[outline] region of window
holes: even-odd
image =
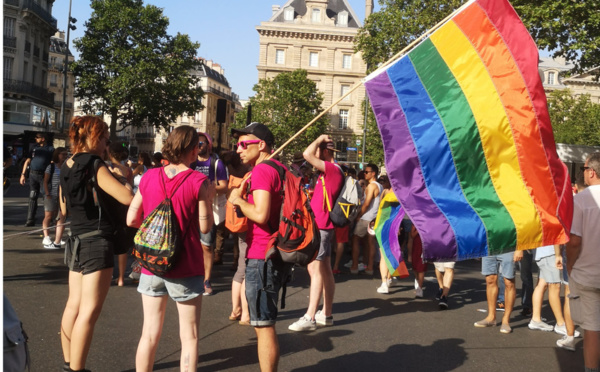
[[[13,37],[15,36],[15,25],[16,19],[14,18],[5,16],[4,19],[4,36]]]
[[[350,89],[350,86],[348,85],[341,85],[341,87],[340,96],[344,96]],[[350,98],[350,94],[343,99],[344,101],[348,101]]]
[[[278,64],[284,64],[285,60],[285,51],[282,49],[278,49],[276,50],[275,63]]]
[[[285,8],[284,9],[284,20],[288,22],[289,22],[293,21],[294,17],[294,9],[291,7],[287,7]]]
[[[347,152],[347,148],[348,146],[347,142],[339,141],[341,142],[337,142],[336,149],[342,153],[346,153]]]
[[[342,68],[346,69],[350,69],[351,68],[352,56],[353,55],[347,54],[343,54],[342,64]]]
[[[348,110],[339,110],[339,129],[346,129],[348,128],[348,124],[349,112]]]
[[[51,74],[50,77],[50,86],[55,86],[53,87],[57,86],[57,75],[55,74]]]
[[[318,67],[319,63],[319,56],[318,52],[310,52],[309,59],[309,66],[314,67]]]
[[[311,17],[312,15],[311,19],[312,23],[320,23],[320,9],[317,9],[313,8],[312,10]]]
[[[548,75],[548,84],[550,85],[554,85],[555,83],[555,72],[549,72]]]
[[[3,78],[6,79],[11,79],[12,77],[12,70],[14,59],[10,57],[4,57],[3,60]]]
[[[31,81],[32,85],[34,85],[35,87],[36,83],[37,67],[35,66],[33,66],[32,71],[32,77]]]
[[[348,23],[348,12],[346,11],[340,11],[342,12],[338,13],[337,22],[338,20],[338,25],[343,27],[347,27]]]

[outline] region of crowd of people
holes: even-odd
[[[142,299],[144,321],[135,361],[137,371],[151,371],[161,334],[168,297],[176,302],[180,322],[181,370],[195,370],[198,356],[199,322],[203,297],[215,293],[210,282],[213,265],[222,265],[226,239],[231,235],[234,242],[231,321],[255,328],[260,369],[266,371],[277,370],[280,344],[275,329],[280,291],[287,277],[281,266],[264,258],[271,234],[277,230],[283,198],[281,179],[276,167],[286,167],[273,153],[276,140],[267,126],[257,122],[231,132],[237,141],[236,150],[216,155],[210,135],[188,126],[178,126],[169,135],[159,155],[140,154],[137,164],[128,164],[129,153],[126,144],[110,142],[108,127],[99,117],[83,116],[74,118],[69,131],[72,156],[63,148],[54,149],[46,144],[43,133],[35,137],[38,144],[24,165],[21,183],[25,183],[28,170],[31,188],[27,225],[34,225],[38,193],[45,190],[44,247],[55,250],[66,242],[66,262],[69,267],[69,294],[60,327],[65,371],[84,371],[95,325],[113,278],[113,266],[118,266],[117,285],[123,285],[136,231],[146,216],[166,198],[170,198],[176,220],[182,232],[182,251],[172,270],[159,276],[142,267],[137,289]],[[510,321],[517,297],[515,272],[520,263],[522,281],[522,315],[530,317],[529,329],[560,333],[557,347],[575,351],[576,323],[583,329],[585,366],[591,371],[597,371],[600,352],[600,256],[597,250],[600,233],[595,224],[600,216],[600,152],[589,156],[582,170],[587,188],[575,195],[575,210],[570,242],[565,246],[557,245],[481,258],[482,272],[486,282],[487,317],[474,323],[475,328],[496,326],[497,311],[503,312],[500,333],[511,333]],[[379,267],[382,282],[373,292],[387,296],[394,281],[381,255],[373,230],[380,203],[386,193],[393,192],[389,180],[375,164],[367,164],[362,171],[338,164],[335,158],[336,149],[330,137],[322,134],[302,152],[294,154],[288,169],[303,180],[320,235],[320,247],[315,259],[306,267],[311,280],[306,314],[288,326],[290,332],[309,331],[334,325],[335,276],[341,274],[341,258],[348,250],[352,258],[346,265],[351,275],[375,275],[374,268]],[[415,298],[422,298],[428,263],[423,261],[421,238],[409,218],[405,215],[398,236],[403,256],[414,272]],[[364,195],[358,216],[350,226],[335,226],[330,218],[330,213],[347,177],[352,177],[362,186]],[[454,275],[455,262],[434,263],[437,285],[436,298],[441,311],[452,307],[449,298]],[[231,234],[225,226],[225,206],[228,201],[248,220],[247,232]],[[545,290],[556,322],[552,326],[540,317]],[[534,262],[539,269],[539,279],[534,289],[531,274]],[[62,236],[66,217],[71,220],[69,237]],[[250,178],[249,188],[239,187],[240,180]],[[565,304],[560,303],[561,285],[565,285]],[[54,223],[57,229],[54,240],[49,232]]]

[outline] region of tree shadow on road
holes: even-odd
[[[319,371],[366,371],[370,370],[379,371],[390,371],[394,370],[403,371],[451,371],[463,365],[467,358],[467,354],[461,344],[465,343],[463,339],[452,338],[448,339],[436,340],[431,346],[424,346],[413,344],[400,344],[391,346],[385,351],[379,352],[364,351],[322,360],[315,365],[292,369],[296,372],[308,371],[312,372]]]

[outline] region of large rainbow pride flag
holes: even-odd
[[[381,199],[374,227],[376,238],[379,244],[382,258],[392,276],[398,276],[402,278],[409,276],[407,268],[402,256],[401,247],[399,243],[398,236],[403,218],[405,214],[399,203],[397,198],[393,192],[389,192]],[[411,234],[408,230],[407,234]]]
[[[425,261],[455,261],[567,242],[572,216],[572,196],[566,166],[558,159],[544,91],[538,70],[538,49],[511,5],[506,0],[474,0],[468,2],[449,20],[413,49],[382,71],[376,71],[364,80],[383,140],[386,166],[394,192],[402,206],[417,228],[422,239]]]

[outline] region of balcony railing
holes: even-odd
[[[206,92],[209,92],[215,94],[224,98],[230,101],[232,101],[232,97],[229,95],[216,89],[212,87],[209,87],[203,90]]]
[[[56,29],[57,27],[57,20],[45,9],[33,0],[22,0],[23,2],[22,9],[24,10],[31,11],[43,20],[49,24]]]
[[[4,92],[6,93],[10,92],[20,94],[25,94],[42,101],[50,105],[54,105],[54,93],[49,92],[48,90],[39,86],[36,86],[28,82],[21,80],[8,79],[4,79],[3,84]]]
[[[7,47],[16,48],[17,42],[17,38],[13,36],[8,36],[4,35],[4,46]]]
[[[65,109],[72,109],[73,107],[73,103],[71,102],[65,102]],[[55,101],[54,106],[58,108],[60,108],[62,104],[62,101]],[[56,84],[55,82],[54,84]]]
[[[4,4],[7,5],[9,5],[17,7],[19,6],[19,0],[4,0]]]

